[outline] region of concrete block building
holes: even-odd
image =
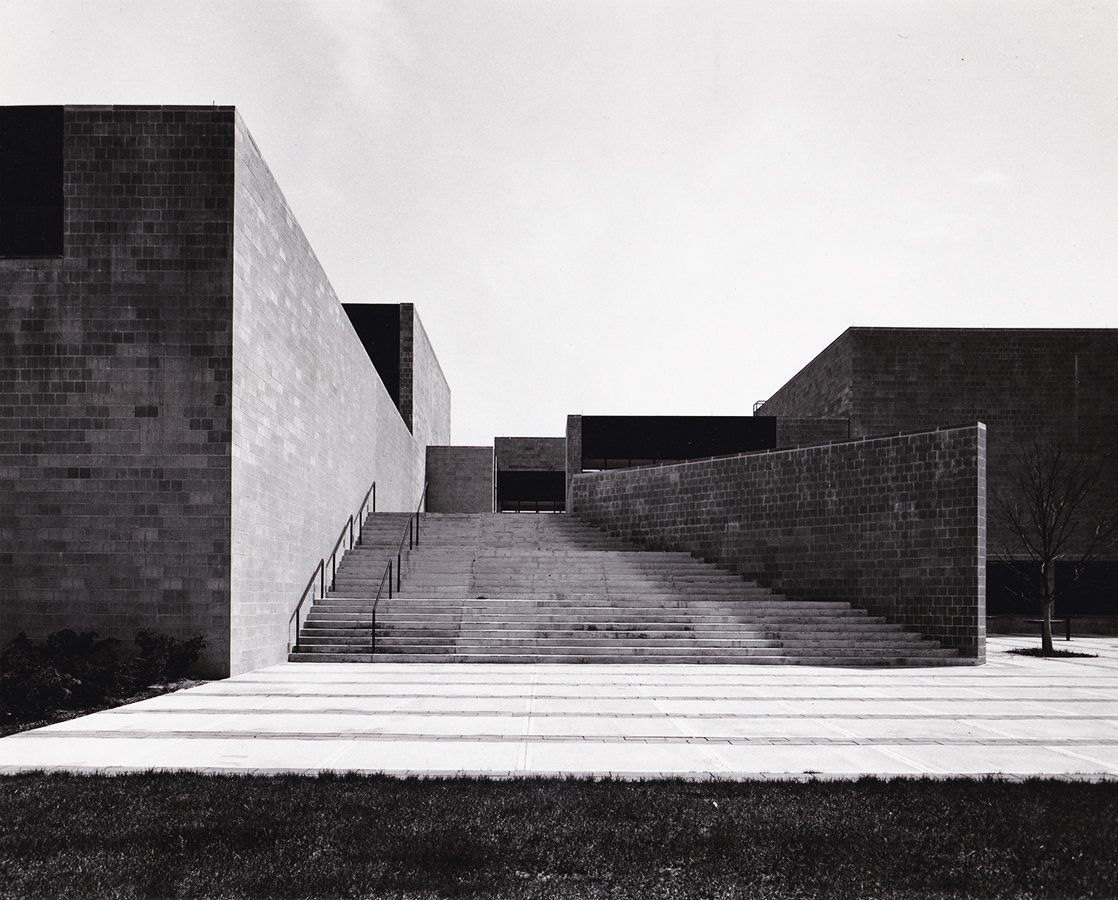
[[[848,421],[851,437],[882,435],[981,421],[988,427],[988,491],[1010,495],[1021,456],[1034,444],[1062,447],[1070,456],[1101,467],[1093,493],[1097,505],[1113,503],[1118,488],[1118,329],[892,328],[848,328],[757,410],[759,415],[839,418]],[[1118,615],[1118,555],[1113,550],[1086,567],[1067,596],[1063,613]],[[1036,613],[1011,595],[1013,576],[996,556],[1012,555],[1016,544],[994,516],[989,517],[988,564],[990,614]],[[1071,585],[1074,563],[1057,563],[1056,581]]]
[[[23,630],[35,636],[66,627],[129,638],[142,626],[182,636],[201,632],[207,638],[206,667],[213,674],[237,673],[285,659],[289,640],[287,620],[306,579],[375,480],[378,509],[414,509],[423,488],[426,446],[449,443],[450,392],[413,306],[396,307],[395,342],[398,380],[390,394],[239,114],[232,107],[65,107],[4,108],[0,113],[0,190],[4,199],[0,237],[0,528],[0,641]]]
[[[214,676],[242,672],[288,659],[294,608],[319,572],[318,609],[303,648],[354,659],[347,649],[376,641],[367,621],[393,561],[396,588],[416,601],[383,639],[422,653],[490,639],[486,630],[446,637],[468,601],[482,623],[534,592],[573,617],[606,615],[597,600],[613,596],[618,620],[595,635],[664,626],[661,608],[641,606],[650,590],[686,618],[660,646],[666,659],[690,659],[698,632],[723,662],[760,644],[774,661],[795,645],[801,660],[982,662],[987,614],[987,491],[1005,488],[1015,452],[1036,436],[1062,440],[1077,454],[1105,461],[1102,492],[1118,494],[1118,330],[850,328],[751,415],[723,417],[569,415],[550,437],[497,437],[491,447],[450,445],[450,388],[413,304],[342,304],[240,116],[233,107],[0,107],[0,584],[0,640],[70,628],[130,639],[140,628],[207,637],[205,669]],[[317,567],[372,508],[377,518],[336,584]],[[399,527],[418,506],[432,519],[422,555],[403,556]],[[1097,596],[1110,596],[1116,559],[1096,569]],[[742,611],[729,637],[710,602]],[[566,639],[584,648],[598,639],[572,626]],[[704,585],[711,596],[685,596],[679,584]],[[530,520],[496,513],[567,513]],[[559,634],[527,624],[521,634]]]

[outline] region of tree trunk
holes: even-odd
[[[1054,604],[1054,591],[1052,583],[1052,577],[1054,573],[1054,566],[1049,565],[1044,567],[1044,595],[1042,637],[1042,653],[1046,655],[1054,654],[1052,635],[1052,616]]]
[[[1052,615],[1054,604],[1051,600],[1044,604],[1044,612],[1042,630],[1042,652],[1047,655],[1054,653],[1052,633]]]

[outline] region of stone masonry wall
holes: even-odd
[[[375,478],[378,511],[413,509],[422,486],[424,449],[412,436],[383,385],[305,237],[240,117],[236,120],[236,177],[233,336],[233,409],[231,625],[231,670],[238,673],[284,660],[289,640],[288,619],[318,560],[329,553],[340,530]]]
[[[963,657],[983,661],[985,650],[985,427],[977,426],[789,450],[781,450],[653,468],[579,474],[573,479],[573,513],[620,536],[655,548],[687,551],[778,589],[794,599],[845,600],[959,650]]]
[[[763,406],[759,415],[811,416],[842,408],[850,417],[851,436],[858,437],[928,429],[979,420],[989,428],[989,485],[992,492],[1009,492],[1019,453],[1036,439],[1060,441],[1072,452],[1104,461],[1099,496],[1118,497],[1118,404],[1118,329],[1014,329],[849,328]],[[990,537],[991,553],[1008,539],[993,521]]]
[[[565,438],[551,437],[497,437],[495,441],[494,448],[497,467],[499,471],[541,471],[564,472],[567,464]]]
[[[847,418],[852,414],[854,367],[852,329],[848,329],[819,354],[755,411],[755,415],[795,418]]]
[[[471,513],[494,512],[493,448],[484,446],[428,446],[426,458],[426,468],[428,482],[426,508],[428,512],[449,513]]]
[[[64,254],[59,258],[0,259],[0,585],[0,643],[23,631],[35,638],[65,627],[131,641],[138,629],[151,628],[182,638],[200,632],[208,639],[203,666],[214,675],[227,671],[230,530],[231,214],[233,191],[233,109],[226,107],[197,108],[81,106],[63,109]]]
[[[401,312],[401,321],[409,317],[412,322],[411,332],[410,397],[412,420],[412,432],[420,448],[432,445],[447,445],[451,439],[450,427],[451,417],[451,392],[439,362],[414,305],[405,303]]]
[[[572,512],[574,477],[582,472],[582,415],[568,415],[566,422],[566,432],[565,436],[566,454],[566,508],[567,512]]]
[[[802,418],[778,417],[776,423],[776,448],[785,448],[805,446],[851,439],[849,419]]]

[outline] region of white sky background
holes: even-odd
[[[35,2],[0,0],[0,103],[229,103],[238,106],[342,299],[416,303],[452,388],[454,442],[488,444],[495,435],[563,434],[566,413],[747,414],[849,325],[1002,326],[1118,326],[1118,3],[940,2],[463,2]]]

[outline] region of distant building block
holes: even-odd
[[[426,510],[430,512],[451,513],[494,512],[494,448],[483,446],[428,446],[427,451],[427,481]]]
[[[496,488],[496,507],[499,512],[563,512],[565,507],[566,461],[566,440],[560,437],[497,437],[495,442]]]

